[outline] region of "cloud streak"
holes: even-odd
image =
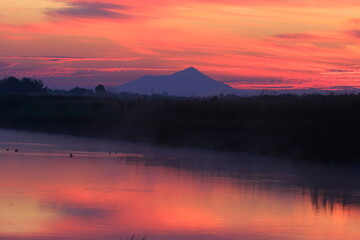
[[[139,57],[124,57],[120,58],[116,57],[76,57],[56,56],[22,56],[16,57],[18,56],[13,56],[1,57],[0,55],[0,59],[13,59],[34,60],[41,60],[57,62],[73,62],[94,61],[134,61],[142,59]],[[0,67],[2,67],[1,62],[0,63]]]
[[[360,38],[360,29],[355,29],[350,31],[349,30],[349,34],[353,36],[353,37]]]
[[[78,18],[101,18],[122,19],[127,19],[133,17],[129,15],[121,12],[129,8],[124,5],[120,5],[116,4],[99,2],[82,2],[79,1],[75,2],[70,2],[66,3],[68,7],[52,9],[47,9],[44,14],[54,17]]]
[[[17,64],[8,62],[1,61],[0,62],[0,68],[7,68],[12,67]]]
[[[318,37],[314,35],[310,34],[302,33],[298,33],[294,34],[278,34],[273,36],[276,38],[292,40],[302,40],[317,39]]]

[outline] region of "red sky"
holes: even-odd
[[[43,79],[49,87],[66,88],[77,86],[89,87],[101,83],[110,86],[118,85],[147,74],[159,75],[168,74],[192,66],[197,68],[209,76],[239,88],[308,88],[337,89],[360,87],[360,1],[356,0],[156,0],[149,1],[141,0],[0,0],[0,78],[12,75],[20,77],[28,76]]]

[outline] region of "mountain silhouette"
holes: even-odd
[[[129,82],[114,88],[116,92],[129,92],[148,95],[157,94],[167,94],[173,96],[210,96],[222,94],[235,94],[237,90],[223,83],[214,80],[192,67],[186,69],[170,75],[156,76],[148,75]]]

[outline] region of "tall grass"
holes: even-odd
[[[354,94],[347,95],[306,95],[302,96],[290,95],[247,97],[178,98],[162,98],[140,97],[129,99],[114,99],[74,97],[37,96],[0,96],[0,126],[7,127],[23,128],[55,132],[146,141],[162,144],[182,145],[211,148],[227,151],[260,153],[266,155],[290,157],[297,159],[312,161],[345,163],[359,160],[360,152],[360,95]]]

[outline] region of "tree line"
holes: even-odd
[[[69,90],[56,90],[50,89],[44,84],[42,80],[38,79],[30,78],[24,78],[20,79],[15,77],[8,77],[0,80],[0,94],[5,95],[42,95],[49,94],[47,95],[70,96],[88,96],[86,97],[95,96],[108,97],[112,94],[106,90],[104,86],[100,84],[93,89],[95,90],[77,87]]]
[[[8,77],[1,80],[0,81],[0,94],[40,94],[44,93],[48,91],[48,89],[41,80],[38,79],[26,78],[19,79],[15,77]]]

